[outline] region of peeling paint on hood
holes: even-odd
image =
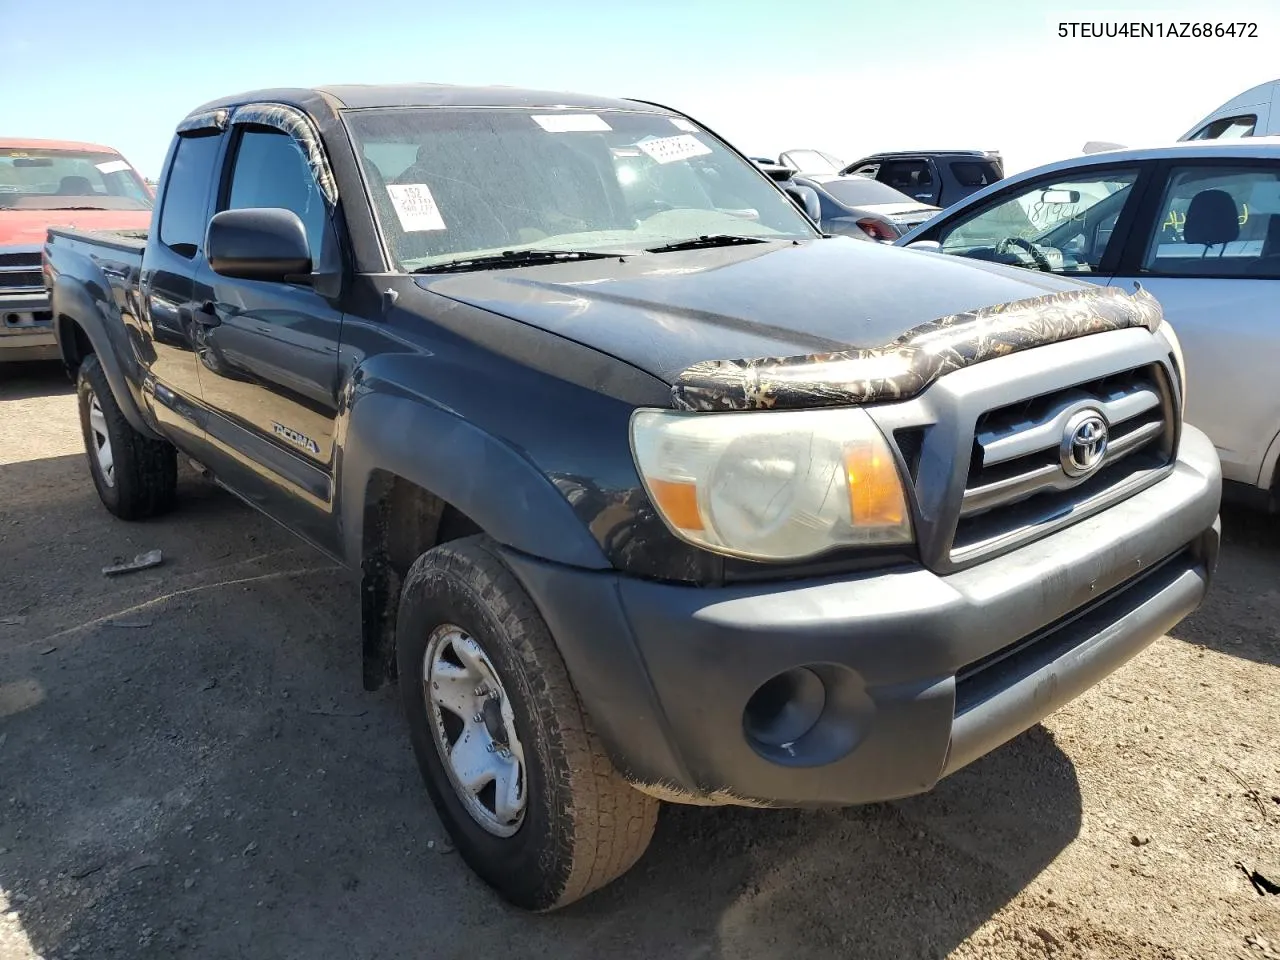
[[[1156,332],[1163,318],[1157,299],[1139,287],[1133,295],[1116,288],[1089,288],[1038,296],[945,316],[913,328],[882,347],[776,358],[705,361],[686,368],[671,386],[674,406],[685,411],[720,411],[800,408],[868,403],[912,398],[946,373],[1004,355],[1101,332],[1140,327]]]

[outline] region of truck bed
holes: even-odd
[[[55,237],[78,244],[87,244],[93,246],[103,246],[124,253],[135,254],[140,258],[144,250],[149,230],[97,231],[56,228],[49,228],[48,237],[51,242]],[[58,246],[65,246],[65,243],[58,242]]]

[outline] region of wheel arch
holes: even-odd
[[[391,393],[368,392],[359,394],[347,414],[342,452],[341,508],[345,556],[361,573],[363,678],[366,689],[376,689],[394,676],[396,610],[403,576],[418,556],[441,543],[482,532],[508,548],[556,563],[590,569],[609,569],[609,561],[559,490],[528,458],[471,422],[417,398]]]
[[[124,365],[129,361],[127,333],[120,317],[106,318],[101,309],[80,283],[62,275],[53,287],[52,306],[55,319],[55,335],[63,361],[69,372],[74,374],[85,357],[92,353],[98,357],[114,397],[128,423],[145,437],[157,440],[163,439],[146,420],[139,405],[139,398],[133,387],[137,380]]]

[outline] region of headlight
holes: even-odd
[[[1187,378],[1185,361],[1180,343],[1172,326],[1166,317],[1160,327],[1160,332],[1165,338],[1170,346],[1170,350],[1173,355],[1179,381],[1181,401],[1180,417],[1185,415],[1185,404],[1187,388]]]
[[[857,407],[819,410],[709,414],[641,409],[631,419],[632,451],[646,491],[665,522],[679,538],[719,553],[763,560],[789,560],[810,557],[838,547],[910,543],[912,528],[901,477],[888,443],[866,413]]]

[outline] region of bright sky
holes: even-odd
[[[1079,153],[1086,140],[1108,140],[1133,145],[1174,140],[1217,105],[1251,86],[1280,76],[1280,4],[1273,0],[1116,0],[1070,4],[1036,0],[805,0],[792,4],[747,0],[653,0],[624,4],[600,0],[476,0],[343,0],[223,0],[211,5],[173,0],[64,0],[50,7],[20,0],[0,0],[0,135],[78,139],[115,145],[147,176],[157,175],[175,123],[194,105],[225,94],[258,87],[416,81],[512,85],[658,100],[689,113],[751,155],[772,155],[789,148],[814,147],[851,161],[876,150],[936,147],[1000,149],[1009,172]],[[1105,19],[1116,20],[1257,21],[1259,39],[1059,39],[1057,21]]]

